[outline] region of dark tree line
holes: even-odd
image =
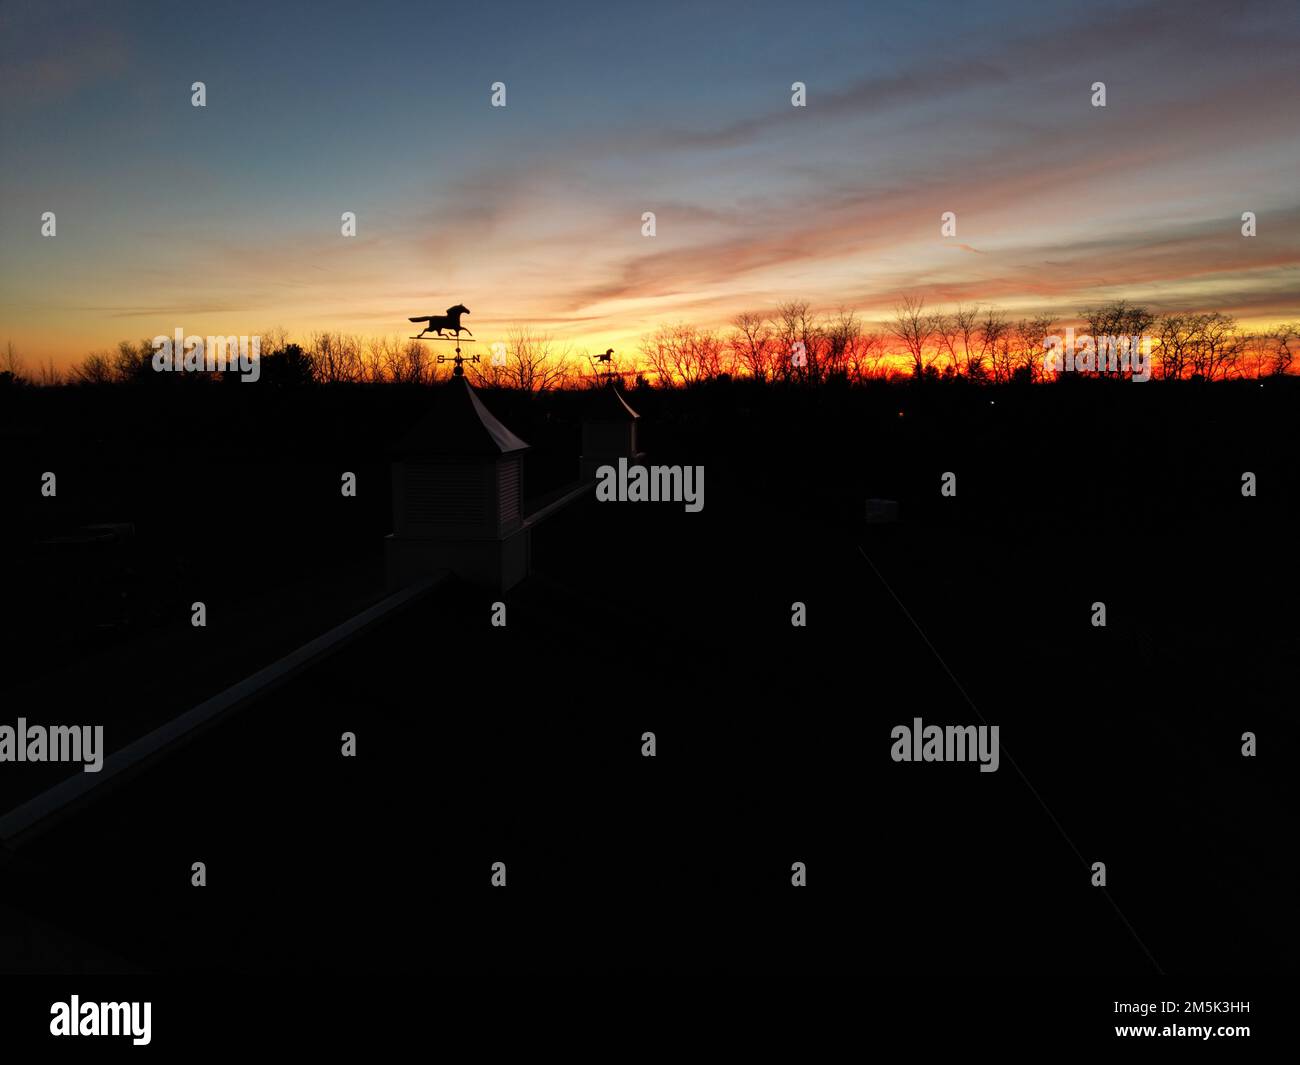
[[[820,314],[806,301],[787,301],[770,314],[743,312],[723,331],[685,324],[665,325],[641,339],[638,366],[607,366],[625,381],[634,374],[639,384],[686,385],[725,377],[810,384],[904,378],[957,379],[988,383],[1041,382],[1056,376],[1046,362],[1047,338],[1065,332],[1057,315],[1040,315],[1012,320],[996,306],[960,305],[950,310],[927,310],[923,299],[905,296],[888,322],[873,326],[846,307]],[[1300,352],[1300,321],[1257,331],[1244,330],[1233,316],[1220,312],[1153,312],[1145,307],[1118,301],[1077,311],[1077,335],[1150,338],[1154,379],[1220,381],[1290,373]],[[411,339],[318,332],[300,344],[278,329],[261,334],[261,379],[274,386],[351,383],[429,384],[451,375],[451,362],[438,363],[434,348]],[[593,385],[601,378],[594,362],[544,334],[516,326],[503,342],[479,345],[480,362],[466,365],[474,384],[536,392]],[[115,351],[92,352],[62,375],[51,362],[30,374],[10,342],[0,363],[0,386],[145,383],[163,378],[209,380],[222,374],[156,374],[150,341],[121,341]]]

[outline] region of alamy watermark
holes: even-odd
[[[28,726],[25,717],[18,717],[16,727],[6,725],[0,726],[0,762],[84,762],[84,772],[99,772],[103,763],[103,726]]]
[[[596,497],[598,501],[656,501],[685,502],[685,511],[693,513],[701,511],[704,505],[704,466],[629,466],[626,458],[620,457],[617,469],[607,464],[597,468]]]
[[[1114,335],[1093,336],[1084,334],[1076,338],[1073,327],[1067,327],[1064,337],[1055,334],[1044,338],[1044,371],[1057,373],[1070,372],[1117,372],[1132,373],[1132,381],[1145,382],[1150,379],[1152,361],[1151,356],[1152,338],[1145,335],[1120,336]]]
[[[999,726],[991,725],[940,726],[936,725],[923,726],[921,718],[914,718],[912,726],[898,725],[891,730],[891,739],[896,740],[891,749],[891,759],[896,762],[962,762],[979,761],[981,773],[997,772],[1000,761],[999,738]]]
[[[244,383],[256,382],[260,376],[260,336],[211,336],[185,335],[184,330],[177,326],[173,336],[159,335],[152,339],[153,352],[152,367],[157,372],[210,372],[239,370]]]
[[[81,1002],[79,996],[73,994],[68,1001],[56,1001],[50,1006],[51,1019],[49,1027],[51,1036],[131,1036],[133,1045],[148,1045],[151,1041],[151,1002]]]

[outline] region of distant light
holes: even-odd
[[[991,400],[989,401],[991,405],[995,405],[995,401]]]
[[[903,411],[899,411],[898,413],[898,417],[904,417],[904,413]]]

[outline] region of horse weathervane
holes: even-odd
[[[460,342],[460,333],[465,332],[471,338],[469,342],[473,342],[471,331],[461,325],[461,315],[472,313],[461,303],[447,309],[446,314],[408,318],[412,323],[427,322],[420,334],[409,338],[420,340],[454,340],[456,344],[454,357],[451,361],[455,363],[454,376],[463,376],[463,365],[464,361],[480,362],[477,355],[466,358],[461,355]],[[448,361],[446,356],[440,354],[436,357],[439,364]],[[444,329],[452,332],[453,336],[443,336]],[[424,335],[431,332],[435,334],[431,336]]]
[[[614,375],[613,362],[614,350],[610,348],[603,353],[596,356],[594,360],[588,355],[589,362],[592,367],[593,377],[599,376],[596,366],[599,362],[606,364],[605,383],[609,384]]]

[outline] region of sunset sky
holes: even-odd
[[[0,12],[0,331],[26,358],[68,364],[94,349],[171,332],[255,334],[279,325],[301,338],[315,330],[407,335],[407,317],[468,304],[467,324],[482,343],[522,323],[593,350],[628,349],[660,323],[723,326],[735,313],[798,298],[883,321],[903,293],[923,294],[932,305],[992,301],[1016,316],[1126,298],[1157,308],[1227,310],[1249,325],[1300,319],[1300,3],[1286,2],[998,3],[512,3],[96,3],[5,0]],[[957,212],[957,237],[940,238],[941,212]],[[1256,212],[1259,236],[1241,237],[1241,213]],[[207,108],[191,107],[191,82],[206,82]],[[790,106],[793,81],[807,83],[807,108]],[[1090,106],[1092,82],[1105,81],[1108,107]],[[358,236],[340,235],[342,212],[357,213]],[[494,81],[506,83],[507,107],[489,106]],[[43,211],[56,212],[57,237],[41,237]],[[641,236],[642,212],[656,212],[657,236]]]

